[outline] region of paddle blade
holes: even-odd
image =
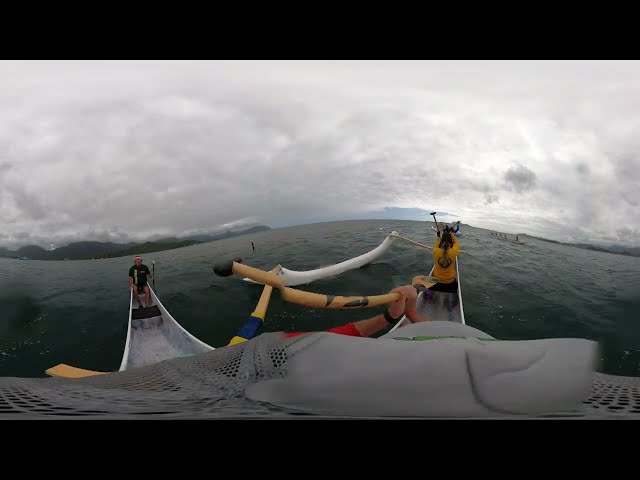
[[[412,281],[412,286],[419,290],[422,289],[427,289],[439,282],[438,278],[430,276],[415,276]]]
[[[222,277],[227,277],[233,274],[233,262],[239,263],[243,263],[241,258],[236,258],[236,259],[228,261],[215,265],[214,265],[213,269],[215,274]]]
[[[45,373],[50,376],[54,377],[71,378],[79,378],[98,375],[103,375],[109,373],[109,372],[92,371],[75,367],[65,364],[60,364],[46,370]]]

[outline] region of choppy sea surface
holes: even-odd
[[[460,272],[466,322],[502,340],[577,337],[599,341],[602,354],[600,372],[640,377],[640,258],[584,250],[522,236],[525,246],[494,238],[487,230],[462,226]],[[93,370],[112,371],[119,367],[126,338],[129,302],[128,273],[132,257],[87,261],[24,261],[0,258],[0,376],[45,377],[46,369],[61,362]],[[293,270],[307,270],[336,263],[374,249],[393,230],[406,237],[431,245],[435,236],[428,222],[368,220],[316,224],[279,229],[173,250],[144,255],[143,262],[150,267],[155,260],[156,291],[163,304],[188,331],[212,346],[225,346],[254,309],[262,288],[236,277],[223,278],[215,276],[212,267],[217,263],[240,255],[246,264],[267,270],[278,264]],[[409,284],[414,275],[428,274],[432,264],[431,252],[397,240],[381,258],[362,268],[296,288],[339,295],[369,295],[385,293],[397,285]],[[283,302],[275,291],[269,306],[263,331],[296,331],[321,330],[373,315],[379,310],[314,310]]]

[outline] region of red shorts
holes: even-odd
[[[342,326],[337,327],[326,330],[328,332],[344,335],[360,337],[361,335],[355,327],[353,323],[349,323],[349,324]],[[285,333],[284,336],[286,338],[290,338],[310,332],[294,332],[290,333]]]

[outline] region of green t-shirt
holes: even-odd
[[[133,277],[133,283],[137,285],[142,286],[147,283],[147,274],[151,274],[149,269],[146,265],[142,264],[140,266],[134,265],[130,268],[129,273],[129,277]]]

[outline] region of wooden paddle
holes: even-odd
[[[438,223],[437,225],[437,220],[435,216],[437,212],[433,211],[435,212],[431,212],[432,217],[433,215],[435,226],[436,226],[436,230],[439,234],[440,233]]]
[[[75,367],[62,363],[57,365],[46,370],[45,371],[46,374],[53,377],[72,378],[81,378],[90,376],[103,375],[111,372],[92,371]]]
[[[237,259],[214,266],[214,272],[219,276],[226,277],[234,274],[249,278],[257,282],[279,289],[283,300],[312,308],[351,309],[369,307],[377,307],[391,303],[400,299],[400,294],[396,292],[371,296],[339,296],[320,294],[294,289],[283,285],[283,280],[275,274],[242,264],[242,259]],[[429,288],[437,283],[438,279],[434,277],[420,277],[420,282],[417,286]]]
[[[433,247],[420,243],[405,237],[395,234],[390,234],[391,237],[400,239],[416,245],[423,248],[433,250]]]
[[[227,345],[234,345],[248,340],[254,337],[258,330],[263,324],[273,288],[270,284],[265,284],[261,295],[254,311],[250,316],[248,320],[238,332],[230,341]],[[275,272],[281,265],[277,265],[271,272]]]
[[[423,248],[433,250],[433,247],[420,243],[405,237],[395,234],[390,234],[391,237],[400,239],[416,245]],[[465,253],[465,251],[463,250],[459,250],[459,253]]]

